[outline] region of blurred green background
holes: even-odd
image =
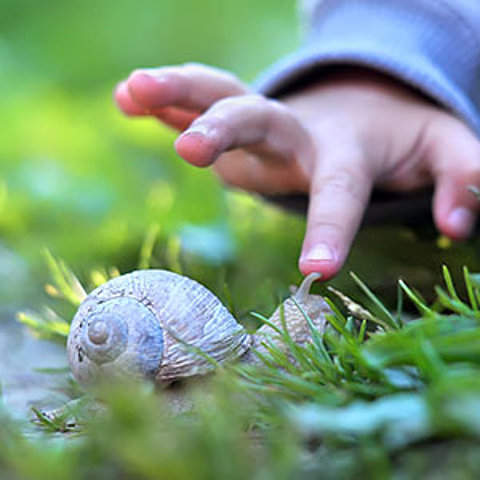
[[[294,0],[233,1],[211,0],[138,0],[68,1],[2,0],[0,11],[0,94],[2,126],[0,133],[0,301],[31,304],[46,276],[42,251],[46,246],[56,257],[62,257],[81,277],[92,267],[115,265],[123,272],[135,268],[143,239],[151,227],[157,225],[161,236],[155,250],[156,266],[173,267],[180,262],[184,272],[200,279],[220,293],[225,282],[246,310],[274,303],[287,284],[300,280],[296,265],[304,227],[303,219],[290,216],[247,196],[225,192],[210,172],[187,166],[173,151],[174,134],[151,119],[129,119],[122,116],[111,102],[114,84],[135,68],[195,61],[214,65],[230,70],[248,83],[271,62],[295,48],[300,40]],[[411,232],[373,229],[360,236],[349,265],[375,287],[391,289],[400,273],[421,284],[429,284],[447,254],[436,246],[434,235],[421,240]],[[447,253],[459,263],[467,263],[474,269],[477,258],[472,248]],[[243,300],[254,287],[256,301]],[[412,251],[418,253],[419,262],[412,261]]]
[[[123,270],[135,268],[142,240],[152,224],[159,224],[161,238],[177,237],[183,248],[208,264],[218,265],[231,262],[238,253],[239,236],[252,227],[258,237],[269,227],[264,218],[248,218],[246,211],[256,208],[248,199],[234,199],[222,190],[210,172],[196,170],[179,159],[173,149],[174,134],[150,119],[132,120],[122,116],[112,103],[112,91],[116,83],[135,68],[193,61],[211,64],[231,70],[248,82],[273,60],[294,47],[298,39],[293,0],[237,1],[206,0],[201,2],[172,0],[47,2],[2,0],[0,20],[0,82],[2,127],[0,131],[0,226],[2,262],[18,280],[13,291],[11,282],[3,282],[2,294],[13,294],[28,287],[23,280],[42,279],[44,268],[42,250],[45,246],[55,255],[63,258],[79,273],[93,266],[115,264]],[[282,247],[285,256],[280,263],[295,261]],[[294,251],[298,249],[297,241],[287,240]],[[272,218],[279,215],[266,211],[265,215]]]

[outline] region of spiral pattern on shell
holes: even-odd
[[[251,344],[251,338],[221,303],[219,299],[205,287],[190,279],[165,270],[144,270],[134,272],[112,280],[93,291],[81,305],[73,321],[67,344],[69,362],[75,377],[82,383],[88,383],[98,378],[110,378],[119,374],[153,379],[158,383],[192,375],[205,373],[214,367],[207,357],[221,363],[239,357],[248,350]]]

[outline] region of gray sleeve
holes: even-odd
[[[296,52],[282,59],[261,75],[254,85],[255,90],[270,96],[278,96],[312,74],[317,74],[324,67],[341,64],[363,66],[388,74],[419,90],[461,118],[480,135],[480,0],[309,0],[309,22],[303,46]]]

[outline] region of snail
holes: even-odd
[[[67,343],[68,359],[74,376],[81,383],[88,384],[100,378],[110,378],[119,374],[153,380],[158,385],[165,385],[182,378],[205,374],[215,368],[215,363],[221,364],[238,359],[248,362],[255,362],[258,357],[252,353],[252,349],[265,350],[265,334],[281,348],[287,350],[276,330],[282,328],[282,317],[292,340],[300,345],[310,341],[311,329],[305,317],[306,312],[316,329],[323,331],[326,325],[325,315],[332,311],[321,296],[311,295],[309,291],[312,283],[319,278],[319,274],[311,274],[305,278],[298,290],[279,307],[265,324],[255,334],[249,334],[210,290],[192,279],[164,270],[140,270],[112,279],[91,292],[80,306],[73,320]]]

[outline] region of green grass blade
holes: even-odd
[[[479,312],[477,299],[477,295],[475,295],[475,288],[471,279],[470,273],[467,267],[465,265],[463,268],[463,275],[469,301],[472,309],[475,313]]]
[[[139,257],[138,266],[139,269],[146,269],[151,268],[152,264],[153,252],[154,248],[159,236],[160,230],[159,224],[152,224],[146,234],[140,249],[140,253]]]
[[[448,295],[444,290],[437,286],[435,287],[435,291],[437,295],[437,299],[441,306],[453,312],[470,317],[475,317],[475,312],[467,304],[463,302],[458,298],[453,298]]]
[[[321,355],[324,360],[332,364],[332,360],[324,344],[322,336],[315,326],[311,319],[301,304],[297,300],[293,295],[291,299],[303,316],[308,324],[313,343],[316,348]]]
[[[397,297],[396,308],[395,319],[397,324],[401,327],[403,327],[403,310],[404,296],[404,292],[398,282],[397,285]]]
[[[390,328],[397,329],[401,326],[397,322],[395,317],[391,313],[385,306],[381,300],[370,290],[367,286],[354,272],[350,272],[350,275],[358,286],[365,294],[379,309],[382,314],[382,319],[385,325],[388,325]]]
[[[443,276],[447,289],[448,292],[452,298],[458,301],[460,301],[460,299],[457,293],[454,285],[453,280],[447,266],[443,264],[442,268],[442,272]]]
[[[399,280],[399,284],[402,289],[417,308],[422,315],[425,316],[430,317],[434,315],[434,312],[426,304],[421,298],[419,294],[414,292],[403,280]]]
[[[271,322],[268,318],[257,312],[250,312],[250,315],[258,319],[263,323],[271,328],[277,333],[281,336],[283,334],[282,330]]]
[[[57,288],[57,289],[69,303],[76,307],[86,298],[87,294],[77,277],[68,269],[64,262],[55,259],[51,253],[46,249],[44,253],[47,264]]]

